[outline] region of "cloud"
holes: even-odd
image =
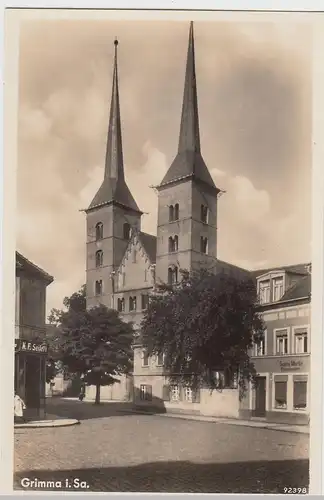
[[[56,277],[49,289],[48,308],[61,306],[64,296],[76,290],[85,280],[85,215],[79,211],[88,205],[102,181],[108,123],[115,34],[119,37],[119,74],[124,160],[127,183],[143,212],[142,229],[156,234],[157,194],[152,187],[160,182],[176,154],[181,110],[188,28],[187,23],[84,21],[42,22],[25,22],[21,29],[19,65],[18,196],[18,247],[29,258]],[[311,107],[310,32],[306,25],[281,23],[195,23],[197,75],[202,152],[216,184],[226,192],[218,199],[218,254],[220,258],[247,267],[295,262],[309,259],[310,223]]]

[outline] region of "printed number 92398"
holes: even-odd
[[[283,489],[285,494],[305,494],[307,493],[307,489],[306,487],[300,488],[301,487],[296,488],[290,487],[284,487]]]

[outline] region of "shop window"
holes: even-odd
[[[95,227],[96,241],[103,239],[103,226],[102,222],[98,222]]]
[[[102,250],[98,250],[95,255],[96,265],[97,268],[102,266],[103,264],[103,254]]]
[[[144,367],[148,367],[149,365],[149,356],[146,350],[144,350],[142,354],[142,366]]]
[[[152,386],[150,385],[140,385],[140,399],[144,401],[152,401]]]
[[[287,381],[279,380],[275,380],[274,384],[275,386],[275,408],[278,409],[286,409],[287,407]]]
[[[308,337],[307,332],[298,332],[300,333],[295,333],[295,353],[301,354],[302,353],[307,353],[308,351]]]
[[[275,335],[276,337],[276,354],[279,355],[283,355],[288,354],[288,331],[285,329],[281,330],[278,330]]]
[[[260,282],[259,283],[259,296],[260,304],[270,303],[270,280],[265,280]]]
[[[295,380],[294,379],[293,398],[293,405],[294,409],[298,410],[302,410],[306,409],[307,405],[307,381]]]
[[[124,312],[125,310],[125,302],[124,298],[118,298],[117,301],[117,308],[118,312]]]
[[[180,391],[179,387],[180,386],[174,385],[170,387],[170,397],[171,401],[179,401],[180,399]]]

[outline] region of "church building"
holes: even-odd
[[[220,260],[217,255],[217,207],[221,189],[215,185],[203,157],[200,139],[193,22],[190,26],[185,72],[182,111],[179,104],[180,128],[178,146],[174,159],[161,182],[156,186],[158,209],[156,236],[141,231],[141,217],[143,213],[126,183],[124,169],[119,98],[117,57],[118,43],[116,39],[115,49],[112,92],[104,176],[101,186],[86,211],[87,237],[87,263],[86,270],[87,308],[101,303],[118,310],[125,321],[132,321],[138,329],[149,299],[149,295],[159,283],[175,284],[180,278],[180,269],[192,270],[204,268],[214,272],[225,272],[237,277],[252,277],[251,272]],[[102,399],[133,400],[136,405],[161,407],[175,411],[188,411],[227,417],[239,417],[241,412],[236,381],[230,380],[223,391],[201,390],[194,395],[189,388],[169,387],[163,368],[163,359],[149,359],[140,343],[135,341],[133,377],[121,377],[121,383],[102,388]],[[245,403],[244,419],[252,415],[251,404]],[[88,388],[87,397],[93,398],[92,388]]]

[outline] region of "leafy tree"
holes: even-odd
[[[52,312],[50,319],[56,322],[60,331],[60,338],[59,342],[62,362],[67,371],[82,378],[87,385],[96,385],[96,391],[95,403],[100,404],[100,386],[109,385],[119,381],[117,376],[129,372],[132,368],[133,353],[132,349],[133,333],[133,324],[124,322],[119,316],[117,311],[109,309],[102,304],[86,311],[85,292],[85,286],[80,291],[63,300],[66,310]]]
[[[151,297],[149,306],[145,312],[141,327],[143,344],[150,355],[164,354],[164,365],[171,383],[179,383],[193,387],[204,386],[212,390],[222,386],[217,374],[226,373],[237,375],[241,398],[244,394],[247,380],[253,380],[256,373],[249,356],[249,350],[254,342],[259,343],[263,337],[264,325],[258,310],[258,301],[255,285],[252,280],[238,280],[224,273],[212,274],[204,269],[191,275],[187,272],[182,271],[182,278],[176,286],[161,285]]]

